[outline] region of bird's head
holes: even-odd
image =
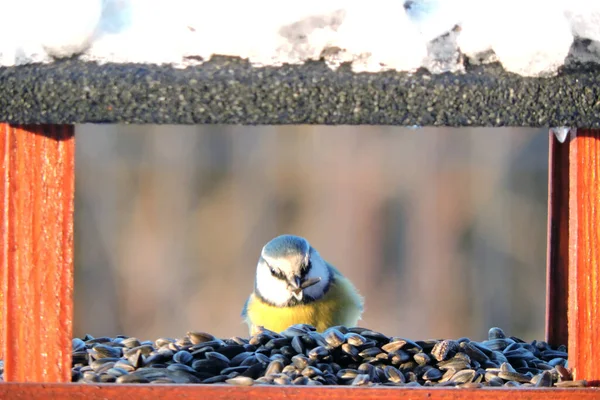
[[[273,305],[281,307],[311,302],[320,298],[324,295],[330,283],[331,273],[325,262],[318,253],[309,243],[306,239],[292,235],[282,235],[273,239],[263,247],[258,263],[256,272],[255,291],[263,300]]]

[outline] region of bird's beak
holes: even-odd
[[[302,281],[299,277],[295,277],[293,282],[290,282],[290,286],[292,289],[292,295],[298,300],[302,300],[303,296],[303,290],[304,290],[320,282],[321,278],[319,277],[312,278]]]
[[[305,289],[314,285],[321,281],[321,277],[314,277],[316,278],[311,278],[306,280],[300,285],[301,289]]]
[[[302,282],[300,278],[298,277],[294,277],[293,281],[289,281],[289,285],[292,290],[292,294],[296,299],[300,301],[303,297],[303,293]]]

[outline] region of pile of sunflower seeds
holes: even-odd
[[[202,332],[190,332],[181,339],[160,338],[153,342],[125,336],[95,338],[89,335],[73,339],[73,354],[72,381],[84,383],[112,382],[119,383],[203,383],[227,383],[237,385],[314,385],[395,386],[524,387],[581,387],[586,385],[585,381],[573,381],[567,366],[567,354],[565,345],[554,348],[542,341],[526,342],[515,337],[507,337],[500,328],[489,329],[488,340],[478,342],[465,338],[454,340],[412,340],[389,336],[363,328],[336,326],[320,334],[310,325],[295,325],[280,334],[265,329],[249,339],[237,337],[223,340]]]

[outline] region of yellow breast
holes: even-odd
[[[245,310],[247,322],[250,328],[250,333],[254,335],[256,327],[261,326],[276,332],[280,332],[295,324],[309,324],[315,326],[320,333],[329,327],[337,325],[355,326],[362,312],[362,299],[358,294],[351,282],[336,271],[333,282],[324,297],[314,302],[288,307],[278,307],[267,304],[253,293],[250,297]]]

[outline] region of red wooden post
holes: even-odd
[[[0,128],[0,154],[2,162],[2,178],[0,185],[2,238],[0,248],[2,270],[0,276],[0,356],[5,362],[4,380],[24,382],[70,382],[72,319],[73,266],[73,211],[74,189],[74,127],[54,125],[17,126],[1,123]]]
[[[551,131],[549,137],[549,173],[548,196],[548,216],[547,267],[546,312],[546,342],[556,346],[568,343],[567,305],[568,301],[569,223],[569,142],[560,143]]]
[[[569,337],[569,365],[573,370],[575,379],[586,379],[592,385],[600,385],[600,130],[579,129],[571,134],[569,156],[570,193],[569,206],[569,300],[568,315]]]

